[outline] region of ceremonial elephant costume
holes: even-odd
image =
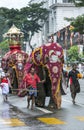
[[[13,88],[12,87],[13,92],[17,92],[15,93],[19,92],[17,90],[19,86],[22,81],[24,72],[24,65],[26,64],[26,60],[28,56],[24,51],[17,49],[13,49],[11,52],[11,50],[3,56],[2,61],[2,66],[3,70],[7,73],[9,73],[10,76],[9,76],[11,84]]]
[[[30,70],[30,66],[32,66],[32,63],[34,63],[37,67],[42,66],[45,68],[45,67],[47,68],[51,83],[51,86],[52,96],[55,104],[58,109],[61,107],[61,99],[60,84],[61,78],[63,66],[63,50],[61,46],[57,43],[48,43],[34,50],[31,55],[30,58],[33,62],[32,61],[30,64],[30,59],[28,62],[25,67],[25,70],[28,72]]]
[[[8,52],[3,56],[2,61],[2,66],[3,70],[7,73],[9,73],[9,76],[11,84],[13,88],[12,88],[14,92],[16,90],[17,92],[17,89],[21,82],[23,78],[24,70],[24,66],[26,63],[27,57],[28,59],[28,54],[21,49],[21,39],[23,36],[23,32],[19,31],[21,30],[19,29],[14,25],[12,25],[12,26],[8,31],[8,32],[3,35],[5,36],[3,37],[8,38],[9,50],[10,48],[9,52]]]

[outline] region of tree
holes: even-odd
[[[72,25],[74,27],[73,30],[73,31],[78,32],[81,34],[84,34],[84,14],[82,15],[81,15],[76,18],[66,18],[64,19],[71,22],[70,25]],[[84,0],[69,0],[69,1],[74,3],[76,7],[84,7]]]
[[[38,3],[31,4],[27,7],[21,9],[21,13],[23,18],[22,28],[22,32],[23,31],[25,35],[24,35],[26,40],[29,41],[29,44],[32,49],[33,51],[33,49],[30,44],[31,39],[35,32],[37,32],[38,33],[41,29],[43,25],[43,23],[47,20],[48,14],[48,10],[47,9],[42,7],[44,3],[45,2],[41,2],[41,3],[38,4]],[[25,15],[26,17],[27,18],[24,17]],[[26,11],[26,15],[25,13]]]
[[[82,15],[77,16],[79,17],[73,18],[64,18],[68,21],[71,21],[70,25],[73,27],[71,31],[78,32],[81,34],[84,34],[84,14]]]
[[[76,5],[74,6],[80,7],[84,6],[84,0],[69,0],[69,1],[74,3]]]
[[[9,47],[8,40],[6,40],[2,42],[1,41],[0,46],[1,53],[2,57],[7,51],[8,53]]]
[[[39,3],[29,4],[29,5],[25,7],[20,9],[21,10],[15,9],[10,9],[4,8],[0,8],[0,10],[2,10],[0,14],[1,15],[2,15],[5,20],[4,23],[5,21],[6,26],[10,27],[9,28],[13,25],[11,24],[14,24],[24,32],[24,37],[25,41],[28,41],[31,48],[32,49],[33,49],[32,45],[30,43],[31,39],[35,32],[37,32],[38,33],[41,29],[43,25],[44,21],[48,20],[47,19],[48,14],[48,10],[45,8],[43,8],[43,6],[44,2]]]
[[[76,45],[74,46],[72,46],[68,51],[68,59],[70,63],[72,63],[76,61],[78,61],[79,57],[78,46]]]
[[[0,43],[3,39],[3,35],[6,31],[8,28],[7,23],[6,25],[6,20],[3,14],[5,14],[5,11],[9,9],[5,8],[0,8]]]

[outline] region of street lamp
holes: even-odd
[[[23,45],[23,49],[26,53],[26,42],[24,40]]]

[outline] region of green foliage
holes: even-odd
[[[22,30],[25,34],[25,40],[27,37],[26,36],[30,35],[29,34],[28,32],[30,31],[31,32],[31,36],[33,36],[36,31],[38,33],[41,29],[43,25],[43,22],[47,20],[48,14],[48,10],[47,9],[42,7],[43,6],[43,2],[40,3],[39,4],[37,3],[31,4],[27,7],[22,8],[21,10],[21,14],[23,19],[22,20]]]
[[[68,51],[68,59],[70,63],[71,61],[71,63],[78,60],[79,59],[78,46],[76,45],[74,46],[72,46]]]
[[[74,3],[76,5],[74,6],[80,7],[84,6],[84,0],[69,0],[69,1]]]
[[[75,32],[79,32],[80,34],[84,34],[84,14],[77,17],[77,18],[72,20],[71,25],[74,26],[74,30]]]
[[[84,34],[84,14],[82,15],[77,16],[79,17],[73,18],[74,17],[70,18],[66,18],[64,19],[71,22],[70,25],[72,25],[74,27],[73,31],[75,32],[79,32],[80,34]]]
[[[74,31],[76,32],[80,32],[80,34],[84,34],[84,14],[79,16],[75,19],[73,18],[64,18],[65,20],[70,21],[72,26],[74,26]],[[84,0],[69,0],[69,2],[73,2],[74,3],[76,7],[84,7]]]
[[[7,27],[6,20],[3,14],[5,13],[3,12],[7,9],[5,8],[0,8],[0,43],[3,39],[2,35],[3,37],[3,35],[6,31]]]
[[[37,32],[38,33],[41,29],[43,25],[43,24],[47,19],[48,15],[48,11],[45,7],[44,9],[43,6],[44,2],[39,3],[29,4],[29,5],[25,7],[20,9],[21,10],[15,9],[11,8],[13,9],[3,8],[4,7],[0,8],[0,29],[1,41],[2,39],[2,35],[14,24],[24,32],[24,39],[25,41],[29,41],[29,44],[31,48],[32,46],[30,44],[31,39],[35,32]],[[31,31],[31,37],[30,35],[29,31],[30,33]]]
[[[2,51],[2,55],[4,55],[7,51],[8,53],[9,47],[8,40],[6,40],[0,43],[0,50]]]
[[[0,8],[0,17],[1,15],[3,20],[4,18],[4,24],[10,28],[13,24],[14,24],[23,31],[25,35],[24,35],[26,40],[28,40],[29,33],[31,30],[31,36],[33,36],[35,32],[39,32],[37,31],[41,30],[43,21],[47,20],[48,12],[49,11],[45,8],[43,8],[43,6],[44,2],[40,2],[42,3],[37,3],[31,4],[25,7],[20,9],[21,10],[16,9]]]

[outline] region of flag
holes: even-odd
[[[59,39],[60,35],[60,31],[57,32],[57,36]]]
[[[72,47],[73,43],[74,32],[71,32],[70,39],[70,44]]]
[[[67,39],[68,33],[67,28],[65,28],[65,46],[67,46]]]

